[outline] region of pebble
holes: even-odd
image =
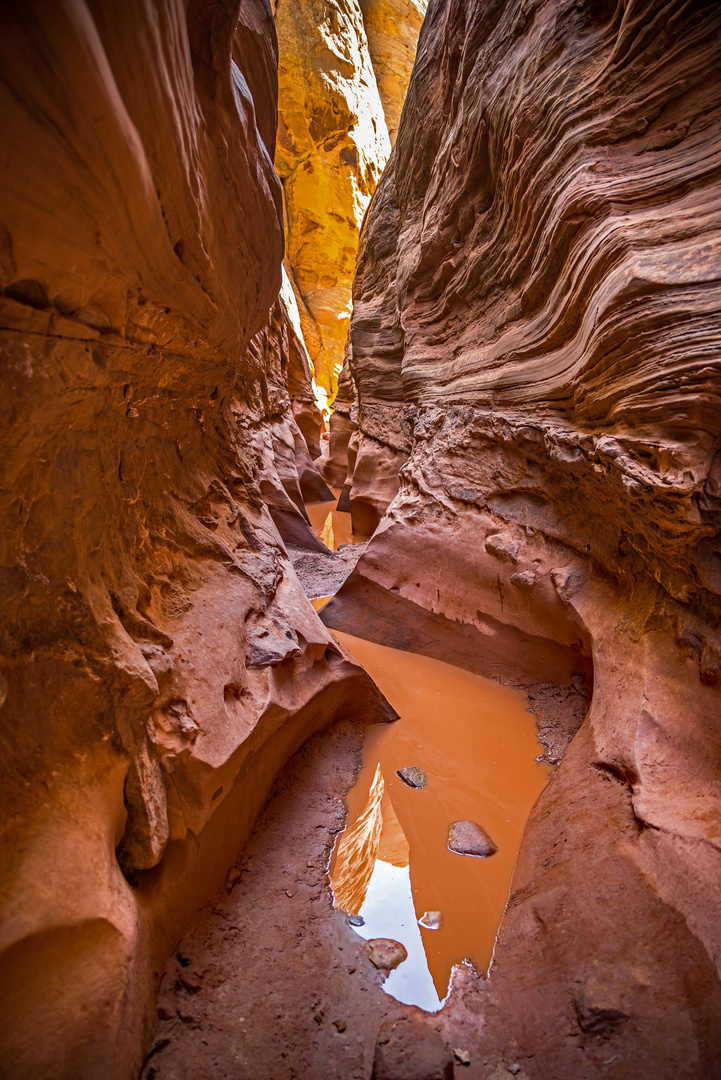
[[[521,589],[532,589],[536,583],[536,576],[535,572],[531,570],[517,573],[511,575],[510,580],[511,584]]]
[[[467,1050],[454,1048],[453,1052],[456,1059],[460,1064],[465,1065],[470,1065],[470,1054]]]
[[[392,970],[399,966],[407,957],[407,951],[401,943],[393,939],[383,938],[378,938],[369,940],[366,946],[369,958],[376,968],[384,970]]]
[[[425,773],[417,766],[410,766],[397,770],[396,774],[401,778],[406,785],[412,788],[419,789],[425,788],[427,779]]]
[[[508,1071],[514,1075],[518,1074],[521,1070],[521,1065],[514,1063],[507,1066]]]
[[[337,1020],[332,1023],[339,1033],[344,1032],[347,1028],[346,1022],[342,1020]]]
[[[489,857],[498,851],[497,846],[484,829],[474,821],[465,820],[452,823],[449,829],[448,848],[455,853],[479,857]]]
[[[285,890],[285,893],[287,897],[292,898],[293,894],[292,891],[288,890]]]
[[[363,917],[358,914],[350,914],[348,920],[350,925],[359,927],[364,925],[365,921]]]
[[[418,920],[419,925],[430,930],[439,930],[441,923],[441,911],[426,911]]]

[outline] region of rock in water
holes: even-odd
[[[497,846],[484,829],[473,821],[466,820],[452,823],[449,830],[448,846],[450,850],[459,854],[480,857],[487,857],[497,852]]]
[[[378,1032],[373,1067],[372,1080],[453,1080],[453,1054],[440,1037],[420,1021],[404,1017],[390,1017],[383,1021]]]
[[[426,784],[426,774],[416,766],[405,767],[397,771],[397,775],[403,780],[406,785],[413,788],[420,789],[425,788]]]
[[[407,951],[401,943],[393,939],[383,938],[376,938],[369,941],[367,946],[368,956],[377,969],[390,971],[399,966],[407,957]]]
[[[440,928],[441,922],[441,911],[426,911],[418,920],[419,925],[427,929],[436,930]]]

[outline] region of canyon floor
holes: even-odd
[[[456,1076],[479,1078],[526,1075],[516,1065],[513,1047],[484,1045],[479,1015],[484,1013],[488,982],[468,964],[454,968],[450,997],[442,1011],[433,1015],[397,1002],[381,989],[385,975],[372,965],[366,942],[350,927],[347,915],[333,906],[328,870],[335,840],[346,824],[346,797],[360,768],[364,728],[350,717],[313,738],[294,756],[275,784],[247,848],[229,873],[225,886],[181,942],[161,981],[157,1032],[142,1073],[143,1080],[330,1080],[364,1080],[372,1074],[378,1028],[384,1020],[401,1017],[442,1035]],[[586,697],[570,690],[528,680],[526,687],[547,760],[558,762],[585,713]],[[293,553],[296,572],[310,596],[338,587],[363,545],[349,546],[336,553]],[[415,1033],[413,1054],[407,1062],[409,1080],[442,1075],[433,1059],[440,1044],[425,1045]]]

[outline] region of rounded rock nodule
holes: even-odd
[[[438,1034],[420,1021],[405,1017],[389,1017],[381,1023],[377,1037],[372,1076],[372,1080],[452,1080],[454,1068],[452,1052]]]

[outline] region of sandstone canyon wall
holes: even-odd
[[[721,910],[717,885],[721,877],[721,367],[721,252],[718,229],[721,202],[721,10],[710,3],[430,0],[394,151],[364,223],[354,288],[354,305],[345,381],[349,406],[343,438],[351,447],[350,507],[363,533],[381,523],[352,576],[322,616],[328,625],[443,655],[443,625],[464,637],[466,651],[498,676],[522,667],[566,685],[594,684],[589,716],[531,818],[491,976],[485,1031],[510,1047],[532,1077],[627,1077],[633,1061],[663,1077],[716,1077],[721,1069]]]
[[[2,483],[2,830],[1,921],[2,1073],[9,1077],[136,1077],[146,1048],[156,978],[193,912],[214,893],[244,842],[279,768],[308,736],[340,714],[370,719],[387,713],[374,686],[323,628],[300,589],[267,506],[316,482],[286,387],[291,333],[278,295],[283,249],[280,184],[273,170],[277,90],[275,29],[266,0],[162,0],[114,5],[97,0],[66,0],[50,6],[32,2],[4,5],[0,53],[4,147],[1,215]],[[308,401],[307,370],[297,361],[294,398]]]
[[[425,9],[425,0],[369,0],[340,3],[335,0],[276,1],[274,11],[279,40],[279,132],[276,166],[283,183],[286,210],[287,268],[297,294],[303,334],[320,385],[334,397],[343,360],[351,307],[351,291],[359,234],[363,217],[390,152],[412,68],[417,37]]]
[[[385,119],[391,144],[395,144],[400,117],[414,63],[418,36],[427,6],[427,0],[360,0],[369,50],[383,107]]]

